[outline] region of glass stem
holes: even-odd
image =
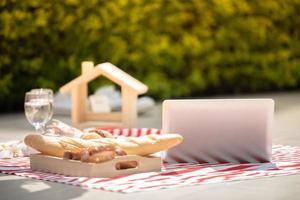
[[[45,135],[45,127],[42,125],[40,125],[36,127],[37,134],[38,133],[39,133],[43,135],[44,133]]]

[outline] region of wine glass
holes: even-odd
[[[53,112],[53,108],[52,104],[49,99],[50,99],[50,97],[48,93],[44,92],[27,92],[25,96],[25,104],[24,102],[25,113],[26,117],[30,124],[31,124],[35,127],[36,131],[42,133],[40,134],[44,134],[44,128],[45,124],[49,121],[51,116]]]
[[[51,108],[52,106],[51,112],[49,116],[49,120],[47,121],[49,121],[52,119],[53,115],[53,104],[54,100],[53,95],[53,90],[46,88],[40,88],[36,89],[31,89],[30,92],[39,93],[37,94],[46,93],[49,95],[48,97],[50,104],[51,102]]]

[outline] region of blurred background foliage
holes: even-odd
[[[205,94],[216,94],[250,92],[290,89],[297,88],[300,84],[300,0],[192,0],[188,1],[176,0],[116,0],[112,1],[100,0],[54,0],[50,1],[34,0],[0,0],[0,99],[1,111],[20,109],[23,105],[24,92],[32,88],[41,87],[48,87],[55,90],[80,74],[80,63],[85,60],[89,60],[99,63],[109,61],[146,83],[150,89],[148,94],[160,99],[173,97],[198,96]]]

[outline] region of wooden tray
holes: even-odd
[[[66,175],[69,176],[96,177],[110,177],[140,173],[157,171],[161,171],[161,158],[152,156],[145,157],[134,155],[121,156],[109,161],[101,163],[85,163],[80,161],[74,160],[68,160],[56,157],[39,154],[31,154],[30,157],[30,166],[32,170],[48,172]],[[123,169],[117,169],[117,167],[124,163],[129,161],[135,161],[137,165],[133,168]]]

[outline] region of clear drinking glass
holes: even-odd
[[[51,116],[53,112],[53,106],[50,99],[52,97],[46,92],[27,92],[25,96],[25,104],[24,102],[25,113],[26,117],[30,124],[31,124],[35,127],[36,131],[42,133],[40,134],[44,134],[44,129],[45,125],[51,118]]]
[[[49,121],[52,119],[53,115],[53,105],[54,99],[53,94],[53,90],[46,88],[39,88],[37,89],[32,89],[30,92],[41,94],[43,93],[47,93],[49,95],[48,97],[50,104],[51,102],[51,108],[52,106],[51,112],[49,118],[48,122]]]

